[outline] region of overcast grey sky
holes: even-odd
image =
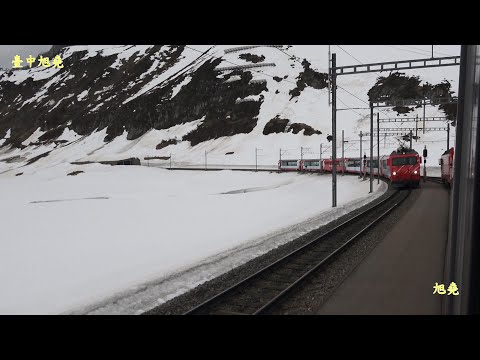
[[[12,67],[11,61],[13,60],[15,55],[19,55],[24,62],[22,66],[26,65],[25,60],[30,54],[35,58],[38,54],[49,50],[52,45],[0,45],[0,68],[5,68],[7,69]]]
[[[348,51],[351,51],[353,55],[363,62],[373,61],[372,55],[375,55],[375,61],[390,61],[411,58],[424,58],[430,56],[431,45],[413,45],[415,46],[402,45],[345,45],[341,46]],[[52,45],[0,45],[0,68],[10,69],[13,66],[11,62],[15,55],[19,55],[24,61],[30,55],[36,57],[38,54],[49,50]],[[460,45],[435,45],[435,55],[438,56],[460,55]],[[342,55],[337,58],[337,66],[350,65],[353,59],[341,50],[332,45],[332,50]],[[298,46],[308,48],[309,45]],[[26,61],[21,65],[26,66]],[[309,59],[313,59],[310,55]]]

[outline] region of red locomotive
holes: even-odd
[[[415,150],[402,148],[397,151],[392,152],[387,161],[388,166],[389,166],[391,183],[394,185],[411,185],[415,187],[418,187],[420,183],[420,172],[421,158]]]

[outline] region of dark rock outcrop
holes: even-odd
[[[273,133],[281,133],[286,132],[288,126],[288,131],[294,134],[298,134],[300,131],[304,130],[303,135],[310,136],[314,134],[322,134],[322,131],[316,130],[312,127],[306,124],[302,123],[294,123],[289,125],[290,121],[287,119],[282,119],[278,115],[269,121],[264,127],[263,134],[266,135]]]
[[[395,72],[385,77],[383,76],[378,77],[376,83],[368,92],[369,101],[376,102],[385,102],[387,105],[399,100],[428,99],[432,101],[432,105],[438,105],[440,110],[443,110],[448,120],[452,120],[452,125],[456,118],[457,104],[455,103],[445,104],[441,103],[440,99],[447,101],[456,101],[456,97],[454,97],[450,82],[446,80],[434,85],[427,83],[420,85],[421,81],[419,76],[408,76],[403,73]],[[418,100],[418,104],[412,107],[408,106],[398,106],[391,108],[399,114],[406,114],[413,111],[417,108],[421,107],[422,102]]]
[[[302,123],[294,123],[290,126],[290,130],[295,134],[297,134],[301,131],[304,130],[304,135],[309,136],[313,135],[314,134],[322,134],[322,132],[318,130],[316,130],[310,126],[306,124]]]
[[[99,161],[100,164],[111,165],[141,165],[140,159],[136,158],[128,158],[126,159],[119,160],[105,161]]]
[[[320,73],[310,68],[310,64],[305,58],[302,62],[303,68],[304,66],[304,71],[300,73],[297,79],[297,87],[293,89],[289,92],[291,98],[300,96],[301,92],[308,86],[312,87],[316,89],[322,89],[328,87],[328,74],[324,73]]]
[[[239,58],[245,60],[249,62],[256,63],[262,62],[265,60],[265,56],[259,56],[254,54],[248,53],[243,54],[239,55]]]
[[[164,140],[159,144],[156,146],[156,150],[159,150],[166,147],[170,145],[173,145],[177,143],[177,140],[175,139],[171,139],[167,140]]]
[[[283,133],[288,125],[289,121],[288,119],[282,119],[277,116],[269,121],[265,126],[263,132],[264,136],[272,133]]]
[[[79,174],[84,173],[84,171],[73,171],[75,172],[68,173],[67,176],[75,176]]]

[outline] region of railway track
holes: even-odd
[[[427,176],[427,180],[433,182],[440,184],[443,184],[442,178],[438,177]]]
[[[255,315],[266,314],[272,309],[311,274],[315,271],[320,271],[322,267],[331,261],[358,238],[369,230],[408,197],[411,191],[401,191],[397,190],[384,200],[328,231],[319,237],[262,269],[188,311],[183,315]]]

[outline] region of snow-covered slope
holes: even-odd
[[[203,164],[207,155],[209,164],[248,165],[255,163],[255,147],[258,153],[258,165],[275,165],[281,152],[283,158],[309,157],[318,157],[322,143],[323,157],[331,156],[331,143],[326,139],[331,133],[331,113],[325,79],[328,66],[328,46],[307,45],[297,46],[196,45],[166,46],[96,45],[66,47],[59,52],[66,66],[62,69],[31,68],[0,73],[0,172],[12,176],[20,170],[26,172],[58,162],[114,160],[131,157],[172,157],[174,161],[184,164]],[[332,46],[340,65],[430,57],[430,46]],[[338,108],[367,108],[367,94],[381,74],[361,74],[338,77]],[[338,112],[337,135],[341,140],[341,131],[345,130],[345,156],[359,156],[358,132],[369,131],[369,109],[354,109]],[[423,83],[437,84],[447,79],[456,93],[459,68],[455,66],[404,71],[408,75],[418,75]],[[446,148],[446,132],[426,132],[414,146],[419,152],[426,144],[429,151],[429,161],[432,165]],[[381,137],[381,153],[389,153],[398,146],[398,136]],[[436,46],[437,55],[459,55],[459,46]],[[425,116],[446,116],[438,107],[427,107]],[[414,127],[415,123],[384,123],[383,127],[399,128]],[[381,118],[398,117],[397,113],[385,108],[381,112]],[[424,116],[421,108],[409,113],[409,117]],[[443,122],[426,123],[431,127],[445,127]],[[274,132],[265,135],[267,124],[273,125]],[[450,145],[454,145],[455,130],[452,126]],[[363,148],[368,154],[369,142],[364,138]],[[338,140],[337,154],[341,154],[341,144]],[[159,164],[167,160],[155,160]]]
[[[0,176],[0,216],[2,227],[0,246],[0,314],[56,314],[61,312],[123,314],[133,314],[147,310],[278,246],[294,239],[374,199],[386,191],[386,183],[375,184],[375,194],[368,194],[369,184],[352,176],[339,177],[339,186],[346,189],[338,197],[338,208],[330,209],[330,193],[328,176],[223,171],[217,172],[182,171],[176,172],[145,167],[114,167],[92,164],[81,167],[68,164],[60,164],[27,176],[13,177]],[[322,201],[309,201],[313,192]],[[85,171],[75,176],[64,176],[75,171]]]

